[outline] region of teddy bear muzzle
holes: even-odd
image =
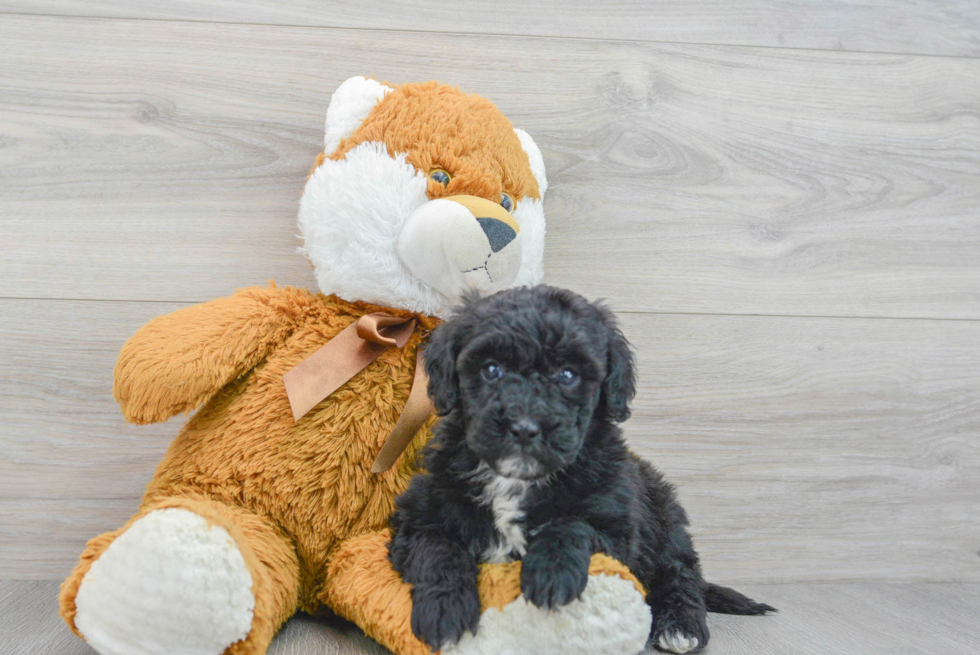
[[[520,268],[522,255],[520,227],[512,215],[499,204],[475,196],[457,195],[427,201],[410,215],[399,234],[396,251],[405,267],[424,283],[434,288],[452,302],[468,291],[475,290],[483,294],[493,293],[512,285]]]

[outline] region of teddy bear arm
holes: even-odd
[[[139,424],[159,422],[179,413],[194,410],[222,388],[256,366],[293,331],[296,321],[287,297],[290,290],[268,289],[244,289],[234,295],[181,309],[150,321],[124,344],[117,361],[114,377],[114,396],[127,420]]]

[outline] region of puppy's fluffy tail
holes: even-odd
[[[718,613],[744,615],[763,615],[769,612],[777,612],[776,608],[764,603],[758,603],[733,589],[707,582],[704,593],[707,611]]]

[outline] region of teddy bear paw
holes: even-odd
[[[252,591],[252,579],[236,543],[223,527],[211,525],[200,515],[186,509],[169,508],[152,511],[134,523],[109,546],[84,576],[75,600],[75,626],[90,645],[102,655],[220,655],[231,644],[247,637],[251,627],[255,601]]]
[[[652,619],[649,607],[632,582],[615,575],[590,575],[581,597],[557,609],[538,608],[521,596],[501,609],[489,608],[482,613],[476,634],[466,633],[455,645],[442,648],[443,655],[576,655],[630,655],[642,652],[650,632]]]

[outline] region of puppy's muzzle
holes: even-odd
[[[539,423],[528,417],[521,417],[511,422],[509,426],[509,432],[521,446],[527,446],[535,444],[540,441],[542,435],[542,431]]]

